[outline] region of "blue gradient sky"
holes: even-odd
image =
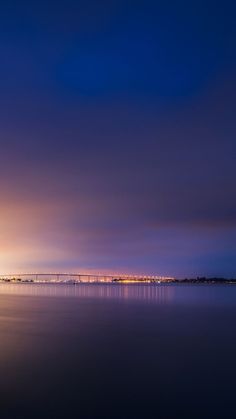
[[[236,7],[233,1],[109,1],[7,1],[0,2],[0,112],[1,117],[0,132],[0,270],[4,272],[37,270],[134,272],[181,276],[194,275],[236,276],[236,164],[236,124],[235,120],[236,100],[236,34],[235,23]]]

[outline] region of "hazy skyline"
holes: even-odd
[[[236,276],[236,167],[235,163],[236,147],[236,85],[235,80],[236,58],[235,6],[232,1],[120,1],[23,1],[0,2],[0,47],[1,55],[0,78],[0,189],[1,195],[0,218],[0,271],[74,271],[127,272],[180,276],[203,275]]]

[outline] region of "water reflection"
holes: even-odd
[[[0,284],[0,295],[3,294],[31,296],[63,297],[90,298],[111,299],[151,301],[161,303],[169,302],[173,299],[175,287],[164,285],[136,284],[138,285],[130,284],[78,284],[74,285],[56,284]]]
[[[1,419],[79,418],[84,419],[146,419],[161,418],[172,419],[178,417],[189,419],[235,418],[235,387],[236,365],[235,359],[236,345],[235,323],[236,319],[236,286],[215,286],[131,284],[80,284],[75,286],[62,284],[0,284],[0,394],[0,405]]]
[[[78,284],[74,285],[70,284],[22,284],[0,283],[0,295],[16,295],[40,297],[60,297],[92,299],[104,299],[128,301],[139,301],[145,303],[170,304],[205,305],[218,305],[236,306],[236,286],[232,285],[187,285],[183,284],[179,285],[173,284],[100,284]]]

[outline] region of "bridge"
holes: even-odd
[[[160,276],[141,275],[113,274],[100,274],[70,273],[60,273],[22,273],[4,274],[0,274],[0,282],[20,282],[53,283],[100,283],[123,282],[127,283],[142,282],[169,282],[175,278]]]

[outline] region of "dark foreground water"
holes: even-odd
[[[214,285],[75,285],[0,285],[0,418],[20,419],[35,418],[120,418],[156,418],[221,418],[236,418],[236,286]]]

